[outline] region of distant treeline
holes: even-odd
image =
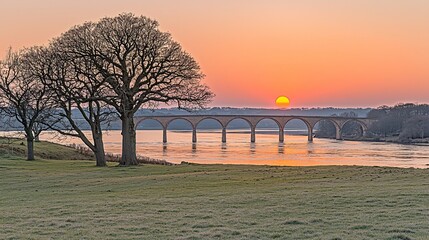
[[[400,104],[393,106],[382,106],[372,110],[368,113],[368,117],[379,120],[369,128],[369,132],[376,137],[397,137],[400,142],[407,142],[413,139],[421,138],[421,139],[429,137],[429,104],[419,104],[408,103],[404,104]]]

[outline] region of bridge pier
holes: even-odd
[[[338,128],[336,128],[336,140],[341,140],[341,130]]]
[[[309,127],[308,130],[308,142],[313,142],[313,128]]]
[[[256,127],[252,126],[251,129],[251,142],[254,143],[256,138],[255,136],[256,134]]]
[[[282,143],[284,142],[284,130],[285,129],[281,128],[279,130],[279,142]]]
[[[222,129],[222,143],[226,143],[226,129],[224,126]]]
[[[163,128],[163,143],[167,143],[167,128]]]
[[[197,137],[196,128],[193,128],[192,135],[192,142],[195,143],[197,142]]]

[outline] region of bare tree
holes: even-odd
[[[39,128],[39,124],[46,116],[50,114],[50,100],[47,94],[47,87],[41,83],[40,79],[33,75],[30,68],[31,60],[31,56],[38,48],[31,48],[20,52],[13,52],[10,50],[4,60],[0,62],[0,82],[1,102],[3,106],[3,113],[9,117],[15,119],[23,128],[27,144],[27,160],[34,160],[34,140],[44,128]]]
[[[401,132],[399,136],[400,141],[404,141],[407,139],[412,139],[419,138],[424,139],[424,138],[429,136],[429,116],[425,115],[417,115],[410,118],[404,123],[404,127]]]
[[[102,77],[100,81],[111,90],[103,97],[103,101],[115,108],[119,115],[122,122],[122,154],[121,165],[137,165],[136,150],[136,132],[133,118],[137,110],[144,106],[156,107],[159,103],[176,104],[180,107],[187,108],[196,108],[205,106],[214,95],[207,86],[203,85],[200,81],[203,77],[200,67],[191,55],[182,50],[181,46],[171,38],[170,34],[159,31],[157,22],[143,16],[135,16],[131,14],[122,14],[113,18],[105,18],[96,23],[87,23],[72,28],[56,40],[60,53],[66,54],[72,58],[91,63]]]
[[[37,73],[48,90],[52,99],[56,103],[52,106],[55,110],[49,119],[45,119],[44,124],[50,128],[64,135],[76,137],[80,138],[87,147],[94,153],[96,160],[96,166],[106,166],[105,154],[103,140],[102,125],[110,123],[115,113],[112,109],[99,99],[99,95],[103,92],[103,81],[98,81],[98,76],[92,72],[93,67],[86,62],[79,61],[83,59],[72,59],[57,53],[55,44],[51,44],[50,48],[39,49],[39,52],[33,56],[33,72]],[[91,133],[87,135],[83,129],[89,128]]]

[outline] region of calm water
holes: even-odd
[[[285,143],[278,143],[278,135],[267,132],[256,132],[256,143],[250,143],[250,133],[236,131],[227,133],[227,143],[221,143],[221,133],[216,131],[197,131],[198,143],[192,144],[192,132],[168,131],[168,143],[162,144],[162,130],[139,130],[137,134],[137,150],[138,154],[169,161],[175,163],[179,163],[183,161],[207,164],[215,163],[234,164],[258,164],[300,166],[321,165],[361,165],[429,168],[429,146],[404,145],[389,143],[379,143],[331,140],[327,139],[314,139],[313,143],[307,143],[307,136],[294,136],[285,134]],[[116,153],[121,153],[121,136],[120,131],[109,131],[104,138],[107,152]],[[82,143],[77,139],[53,139],[52,134],[46,133],[42,136],[42,140],[59,141],[66,144],[71,143]]]

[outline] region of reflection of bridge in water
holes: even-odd
[[[230,122],[236,119],[241,119],[245,121],[249,124],[251,132],[251,142],[255,142],[256,127],[259,122],[265,119],[271,119],[278,125],[279,131],[279,142],[284,142],[284,127],[290,120],[298,119],[302,121],[306,124],[308,131],[308,141],[313,141],[313,131],[316,124],[323,120],[331,122],[335,126],[336,132],[336,139],[338,140],[342,139],[342,130],[347,123],[351,122],[355,122],[359,124],[362,130],[364,136],[368,128],[375,120],[367,118],[348,117],[326,116],[290,116],[268,115],[171,115],[163,116],[140,116],[134,118],[136,129],[138,125],[146,120],[153,120],[159,122],[163,129],[163,143],[167,142],[167,130],[168,126],[172,121],[180,119],[189,122],[192,127],[192,142],[197,142],[197,130],[198,124],[207,119],[211,119],[216,121],[221,125],[222,131],[222,142],[226,142],[226,128]]]

